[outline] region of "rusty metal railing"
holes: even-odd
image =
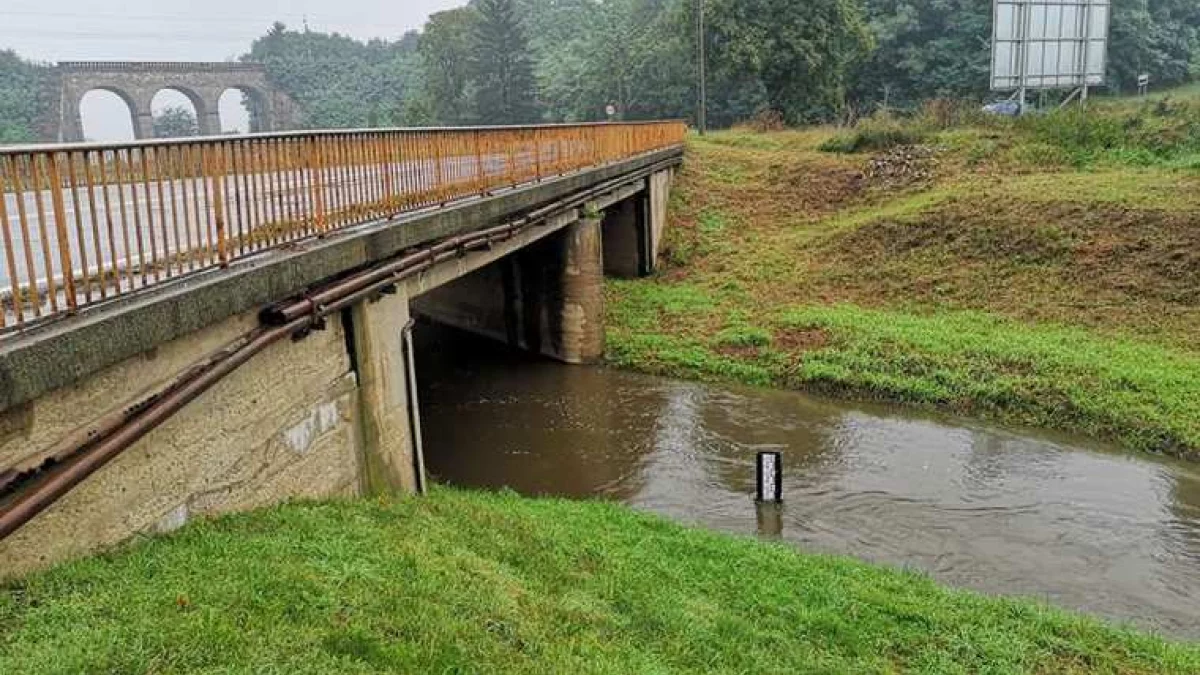
[[[32,146],[0,149],[0,331],[8,332],[165,281],[217,267],[273,247],[357,225],[664,149],[684,142],[685,126],[676,122],[441,129],[406,129],[292,133],[125,143]]]

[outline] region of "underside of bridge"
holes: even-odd
[[[268,505],[285,499],[412,492],[423,488],[424,476],[415,372],[422,367],[411,338],[417,317],[463,329],[568,363],[595,363],[604,353],[604,276],[642,276],[654,272],[663,236],[669,190],[678,150],[584,177],[534,186],[463,207],[459,213],[429,215],[428,245],[455,239],[458,223],[479,227],[509,219],[522,224],[483,246],[472,246],[347,305],[292,339],[270,344],[0,543],[0,577],[16,575],[113,545],[140,533],[173,530],[193,518]],[[354,256],[384,259],[393,250],[413,256],[412,225],[289,254],[297,261],[270,270],[255,261],[247,264],[242,277],[203,291],[181,289],[176,298],[129,309],[122,323],[113,323],[131,354],[65,386],[40,383],[0,409],[0,511],[5,505],[6,468],[39,466],[62,442],[117,411],[136,408],[169,383],[238,341],[264,319],[256,297],[269,297],[281,283],[295,284],[301,272],[323,279],[320,269],[345,267]],[[49,328],[21,358],[31,364],[75,351],[75,362],[89,359],[86,334],[58,335]],[[10,358],[0,374],[17,384],[23,370]],[[234,305],[248,308],[213,323],[195,315],[219,316]],[[145,341],[165,324],[179,324],[159,340]],[[183,328],[192,321],[205,326],[197,331]]]

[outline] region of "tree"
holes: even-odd
[[[1171,85],[1181,83],[1200,73],[1200,4],[1193,0],[1125,0],[1112,3],[1111,44],[1109,64],[1110,87],[1118,91],[1130,91],[1135,89],[1138,76],[1143,73],[1149,74],[1156,86]]]
[[[607,105],[613,104],[622,119],[678,117],[688,111],[692,99],[693,83],[690,48],[677,28],[681,18],[676,10],[678,3],[670,0],[610,0],[604,3],[588,4],[583,10],[588,21],[563,21],[567,25],[548,29],[560,36],[558,41],[543,41],[538,52],[538,73],[543,99],[552,118],[574,121],[602,119]]]
[[[30,143],[38,140],[40,127],[51,108],[52,79],[48,68],[22,59],[13,50],[0,51],[0,144]]]
[[[534,74],[529,44],[518,18],[513,0],[478,0],[475,6],[479,16],[472,35],[471,56],[474,84],[474,111],[476,121],[492,124],[523,124],[538,121],[539,117]]]
[[[189,108],[172,106],[165,109],[153,118],[153,124],[155,138],[177,138],[195,136],[199,134],[199,127],[196,117]]]
[[[250,52],[242,60],[263,63],[272,82],[295,100],[303,115],[303,124],[315,128],[347,128],[403,124],[412,99],[421,91],[422,70],[418,53],[420,38],[416,33],[407,34],[397,41],[375,40],[365,43],[345,36],[307,31],[292,31],[277,22],[265,36],[253,42]]]
[[[464,124],[470,121],[470,90],[473,73],[471,59],[472,40],[479,17],[473,8],[465,7],[433,14],[427,23],[419,47],[420,62],[424,72],[424,96],[429,116],[438,123],[448,125]]]
[[[708,42],[712,70],[717,79],[740,84],[761,85],[767,107],[782,114],[787,122],[795,124],[825,119],[844,105],[854,69],[870,52],[873,42],[856,3],[851,0],[709,0]]]
[[[885,102],[893,106],[910,106],[932,97],[981,98],[988,92],[989,83],[992,0],[865,0],[865,13],[870,19],[869,28],[876,38],[877,49],[858,67],[851,97],[865,106]]]

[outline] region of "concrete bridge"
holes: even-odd
[[[60,62],[55,69],[60,88],[58,105],[51,114],[43,135],[50,141],[78,142],[85,140],[80,105],[84,95],[93,90],[108,91],[118,96],[129,108],[135,139],[155,139],[151,105],[156,93],[165,90],[175,90],[186,96],[194,107],[201,136],[221,134],[219,103],[222,94],[230,89],[240,91],[249,104],[252,132],[282,131],[290,128],[295,112],[292,99],[271,84],[262,65],[250,63],[154,62],[90,62]]]
[[[0,448],[0,576],[13,575],[109,546],[139,533],[170,530],[195,517],[266,505],[291,498],[410,492],[423,489],[424,475],[411,338],[412,320],[419,316],[480,333],[568,363],[588,363],[603,357],[604,275],[630,277],[653,273],[662,244],[672,175],[682,158],[683,124],[653,123],[510,128],[309,133],[110,146],[41,146],[0,152],[0,265],[9,286],[0,293]]]

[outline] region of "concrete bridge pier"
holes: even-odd
[[[153,114],[147,101],[146,107],[139,107],[135,112],[135,119],[134,132],[136,140],[145,140],[155,138],[154,123]],[[80,123],[80,137],[82,140],[82,123]]]
[[[603,358],[605,345],[604,332],[604,270],[601,219],[584,219],[566,228],[560,239],[562,302],[556,316],[552,317],[558,325],[555,332],[562,337],[554,355],[558,359],[571,364],[594,363]]]
[[[377,495],[415,492],[420,485],[414,460],[415,442],[419,429],[415,428],[410,386],[415,373],[411,372],[406,355],[405,335],[410,321],[409,299],[405,293],[384,295],[377,301],[358,304],[343,314],[343,325],[352,367],[358,381],[359,427],[363,493]]]
[[[203,136],[212,136],[222,134],[219,109],[215,105],[214,108],[208,110],[198,119],[199,133]],[[218,98],[218,107],[219,105],[219,96]]]
[[[343,330],[358,386],[358,425],[362,492],[373,495],[402,494],[415,492],[423,479],[417,452],[420,430],[412,388],[416,375],[407,354],[406,334],[415,309],[446,323],[471,326],[498,339],[534,349],[566,363],[578,364],[598,362],[604,355],[604,269],[601,218],[583,218],[544,240],[535,250],[525,249],[423,295],[420,284],[400,287],[375,301],[357,304],[343,315]],[[472,301],[490,298],[499,300],[496,312]],[[531,274],[521,275],[521,263]],[[465,317],[474,314],[473,323]]]

